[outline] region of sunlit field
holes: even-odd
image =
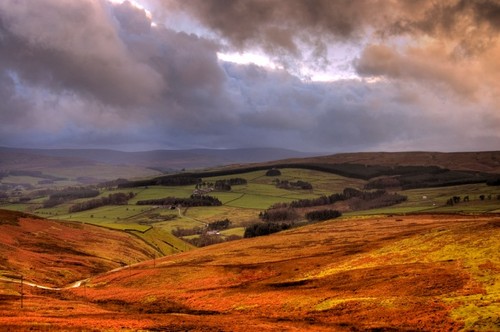
[[[78,199],[50,208],[43,208],[44,197],[34,199],[23,204],[3,204],[2,208],[33,213],[48,218],[88,223],[109,228],[134,232],[139,232],[145,241],[156,242],[153,236],[160,236],[161,241],[171,244],[177,240],[171,235],[172,231],[181,228],[203,227],[211,222],[227,219],[231,221],[231,230],[227,230],[224,234],[243,236],[245,226],[258,220],[259,213],[277,203],[289,203],[294,200],[315,198],[324,195],[342,192],[345,187],[353,187],[362,190],[366,181],[318,171],[293,169],[282,169],[279,177],[266,176],[264,171],[256,171],[230,176],[205,177],[202,182],[213,183],[218,180],[234,177],[245,178],[248,182],[244,185],[234,185],[229,192],[215,191],[208,193],[222,202],[222,206],[206,207],[196,207],[173,209],[167,206],[137,205],[138,201],[168,197],[188,198],[193,193],[194,185],[180,186],[150,186],[105,190],[101,190],[99,197],[104,197],[116,193],[135,193],[134,197],[129,200],[127,205],[104,206],[80,212],[68,213],[71,204],[84,202],[91,199]],[[407,201],[394,206],[357,211],[345,212],[343,216],[348,217],[365,215],[404,214],[419,212],[460,213],[487,213],[500,211],[497,187],[478,184],[396,191],[408,197]],[[310,190],[276,188],[275,182],[278,178],[281,181],[307,181],[313,186]],[[446,201],[452,196],[469,197],[469,202],[462,201],[454,206],[447,206]],[[172,247],[182,248],[182,245],[170,246],[168,251],[173,251]],[[17,180],[30,180],[24,177]]]

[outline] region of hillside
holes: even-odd
[[[452,152],[448,153],[438,152],[371,152],[345,153],[316,157],[281,160],[280,163],[305,163],[328,164],[344,164],[342,163],[369,165],[398,166],[437,166],[453,170],[474,171],[500,174],[500,151],[485,151],[483,152]]]
[[[54,287],[61,287],[96,274],[155,257],[155,250],[142,241],[125,233],[79,223],[48,220],[21,213],[4,210],[0,210],[0,274],[4,277],[12,277],[17,279],[22,275],[27,282],[32,282]]]
[[[247,163],[262,162],[290,158],[307,157],[313,154],[284,149],[272,148],[217,149],[166,150],[158,150],[138,152],[129,152],[101,149],[21,149],[0,147],[0,169],[7,169],[15,164],[22,168],[27,167],[58,167],[62,166],[71,167],[77,165],[81,166],[99,164],[136,166],[162,169],[179,170],[183,168],[200,168],[239,163]]]
[[[322,223],[261,238],[242,240],[166,257],[92,278],[82,287],[60,292],[40,292],[30,288],[22,314],[16,309],[20,298],[10,297],[0,304],[0,324],[15,331],[37,326],[73,330],[97,329],[101,330],[238,331],[258,330],[263,331],[325,331],[460,330],[491,331],[500,329],[500,242],[500,216],[415,215],[400,217],[350,218]]]
[[[184,169],[197,169],[232,164],[263,162],[280,159],[312,156],[308,154],[291,150],[269,148],[225,149],[161,150],[137,152],[128,152],[100,149],[25,149],[0,147],[0,192],[4,183],[10,188],[20,185],[26,188],[39,187],[40,182],[44,183],[47,177],[54,177],[58,179],[43,187],[54,187],[95,184],[119,178],[144,178],[157,176],[165,172],[178,172]],[[2,179],[13,173],[26,173],[21,175],[31,175],[30,173],[37,172],[42,174],[35,176]]]

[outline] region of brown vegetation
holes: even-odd
[[[308,158],[302,158],[283,160],[279,162],[302,163],[304,162],[326,164],[339,164],[346,163],[370,165],[385,165],[392,166],[396,165],[403,166],[438,166],[444,168],[455,170],[484,172],[491,173],[500,173],[500,151],[486,151],[484,152],[456,152],[452,153],[432,152],[377,152],[355,153],[344,153],[327,156]],[[275,162],[272,162],[268,165],[272,165]]]
[[[242,331],[254,330],[267,331],[286,330],[290,331],[427,330],[455,331],[466,328],[489,330],[500,328],[498,312],[470,322],[461,313],[462,304],[475,305],[482,310],[497,307],[498,273],[500,266],[498,246],[500,216],[415,215],[410,216],[340,219],[288,231],[269,236],[232,242],[158,259],[92,278],[84,287],[58,292],[28,288],[23,309],[19,311],[18,285],[2,284],[4,296],[0,302],[0,325],[22,330],[32,327],[61,328],[67,330],[95,330]]]
[[[18,278],[23,275],[26,281],[37,283],[47,286],[61,287],[81,279],[135,262],[143,261],[154,257],[155,251],[150,247],[140,240],[126,233],[84,224],[49,220],[33,217],[26,214],[9,211],[0,210],[0,264],[0,272]]]

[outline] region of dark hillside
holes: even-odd
[[[482,152],[453,152],[449,153],[437,152],[370,152],[348,153],[337,154],[325,156],[308,158],[281,160],[280,163],[307,163],[330,164],[340,164],[347,163],[351,164],[393,166],[436,166],[452,170],[473,171],[500,174],[500,151],[486,151]]]

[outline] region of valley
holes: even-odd
[[[243,165],[108,182],[96,185],[62,187],[33,183],[33,188],[7,189],[0,205],[0,250],[0,324],[12,331],[35,329],[43,331],[143,330],[244,331],[250,326],[263,331],[443,330],[457,331],[466,330],[490,331],[500,329],[500,258],[499,253],[500,193],[495,172],[484,173],[484,157],[451,170],[424,163],[402,165],[318,164],[316,159]],[[7,181],[26,181],[26,175],[10,174]],[[309,220],[311,212],[327,215],[326,219]],[[262,228],[278,233],[262,236]]]

